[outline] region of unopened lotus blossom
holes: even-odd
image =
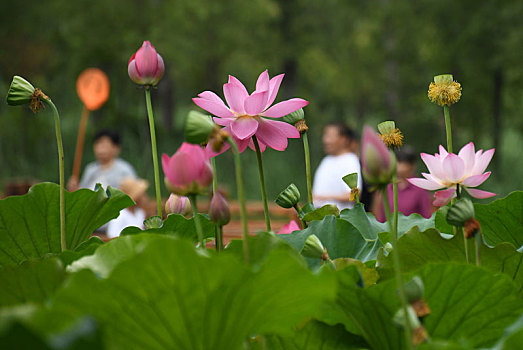
[[[383,142],[375,131],[370,126],[365,126],[362,141],[361,161],[362,163],[362,174],[364,178],[370,185],[379,186],[387,185],[391,180],[396,168],[396,160],[394,155]]]
[[[424,178],[414,178],[406,179],[412,184],[425,190],[441,190],[435,193],[435,201],[432,203],[436,206],[443,206],[449,203],[451,199],[456,197],[456,193],[457,185],[466,190],[472,197],[479,198],[489,198],[495,195],[495,193],[480,190],[471,188],[481,185],[490,175],[491,171],[485,172],[485,171],[493,156],[495,149],[490,149],[486,151],[480,150],[476,152],[474,145],[471,141],[462,148],[457,155],[453,153],[448,153],[443,146],[439,145],[439,153],[432,155],[421,153],[421,157],[428,169],[430,173],[422,173]]]
[[[179,196],[175,194],[171,193],[171,194],[165,204],[165,210],[167,214],[175,214],[188,215],[191,211],[191,206],[188,197],[183,196]]]
[[[291,220],[288,224],[284,225],[278,232],[278,234],[289,234],[295,231],[297,231],[301,230],[301,229],[298,224],[295,220]]]
[[[201,193],[211,184],[213,176],[212,168],[206,152],[201,146],[187,143],[184,142],[171,158],[166,154],[162,154],[162,165],[166,179],[166,185],[171,192],[182,196]]]
[[[165,69],[163,59],[156,51],[149,41],[144,41],[142,46],[130,59],[128,65],[128,74],[132,81],[141,85],[156,86],[163,76]]]
[[[267,69],[257,79],[255,91],[249,94],[246,88],[237,78],[230,76],[228,82],[222,86],[227,106],[218,95],[210,91],[205,91],[199,94],[197,98],[193,98],[194,103],[203,109],[213,114],[215,123],[222,126],[233,138],[241,153],[249,146],[254,149],[252,138],[255,134],[262,151],[267,147],[282,151],[288,146],[287,138],[299,138],[300,134],[294,126],[284,122],[265,118],[280,118],[305,106],[310,102],[300,98],[294,98],[272,105],[276,98],[284,73],[270,79]],[[224,147],[222,151],[228,148]]]

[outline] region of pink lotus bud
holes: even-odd
[[[188,215],[191,211],[191,205],[189,200],[187,197],[175,195],[176,194],[171,194],[169,198],[165,204],[165,210],[167,214],[175,214]]]
[[[395,170],[396,160],[394,155],[386,146],[375,131],[370,126],[365,126],[362,142],[362,151],[361,155],[362,161],[362,172],[365,179],[370,185],[380,186],[389,184]]]
[[[162,165],[164,173],[166,177],[166,184],[170,191],[176,194],[184,196],[191,194],[197,194],[203,192],[211,184],[213,176],[212,168],[208,157],[204,149],[200,146],[187,143],[184,142],[171,158],[166,154],[162,154]]]
[[[128,65],[128,73],[132,81],[141,85],[156,86],[163,76],[165,68],[164,67],[164,63],[162,58],[156,51],[149,41],[144,41],[142,46],[130,59]]]
[[[226,199],[222,195],[221,193],[217,191],[212,198],[210,203],[209,212],[209,216],[211,221],[221,226],[225,225],[230,222],[231,217],[229,205]]]

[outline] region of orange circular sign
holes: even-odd
[[[97,68],[88,68],[81,73],[78,78],[76,84],[77,94],[88,110],[93,111],[99,109],[107,100],[109,96],[110,83],[106,74],[101,70]]]

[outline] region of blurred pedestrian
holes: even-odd
[[[349,200],[350,189],[347,184],[342,180],[343,176],[353,173],[358,173],[358,188],[361,189],[362,183],[360,162],[357,155],[358,149],[358,136],[352,129],[342,122],[335,122],[327,124],[324,128],[322,138],[323,148],[326,155],[321,162],[316,171],[313,184],[313,198],[315,207],[320,207],[326,204],[335,204],[340,210],[353,207],[355,203]]]
[[[111,186],[118,189],[120,184],[125,178],[136,178],[136,174],[134,168],[126,161],[118,157],[121,151],[120,135],[117,131],[105,129],[100,131],[95,135],[94,139],[93,150],[97,161],[88,164],[85,168],[84,172],[79,183],[77,178],[70,178],[68,185],[68,190],[73,191],[82,188],[94,189],[98,182],[105,188]]]
[[[125,178],[120,184],[120,189],[135,201],[136,205],[124,209],[120,211],[120,215],[116,218],[110,221],[107,226],[107,233],[108,238],[113,238],[118,237],[123,229],[129,226],[135,226],[143,229],[144,227],[143,223],[146,218],[146,210],[148,202],[146,191],[149,185],[146,180],[141,179]]]

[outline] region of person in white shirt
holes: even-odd
[[[326,204],[335,204],[340,210],[353,207],[355,203],[349,200],[349,196],[351,188],[342,180],[342,177],[351,173],[358,173],[358,187],[361,191],[362,186],[361,169],[360,163],[357,155],[358,149],[357,134],[345,124],[341,122],[334,122],[325,126],[322,139],[324,151],[327,155],[323,159],[317,169],[314,177],[313,188],[313,196],[314,206],[318,208]]]
[[[143,208],[147,201],[146,191],[149,185],[146,180],[141,179],[125,178],[120,184],[120,189],[135,201],[136,205],[121,210],[119,216],[108,223],[106,235],[107,234],[108,238],[113,238],[118,237],[123,229],[129,226],[135,226],[143,229],[144,227],[143,223],[146,218],[146,213]]]

